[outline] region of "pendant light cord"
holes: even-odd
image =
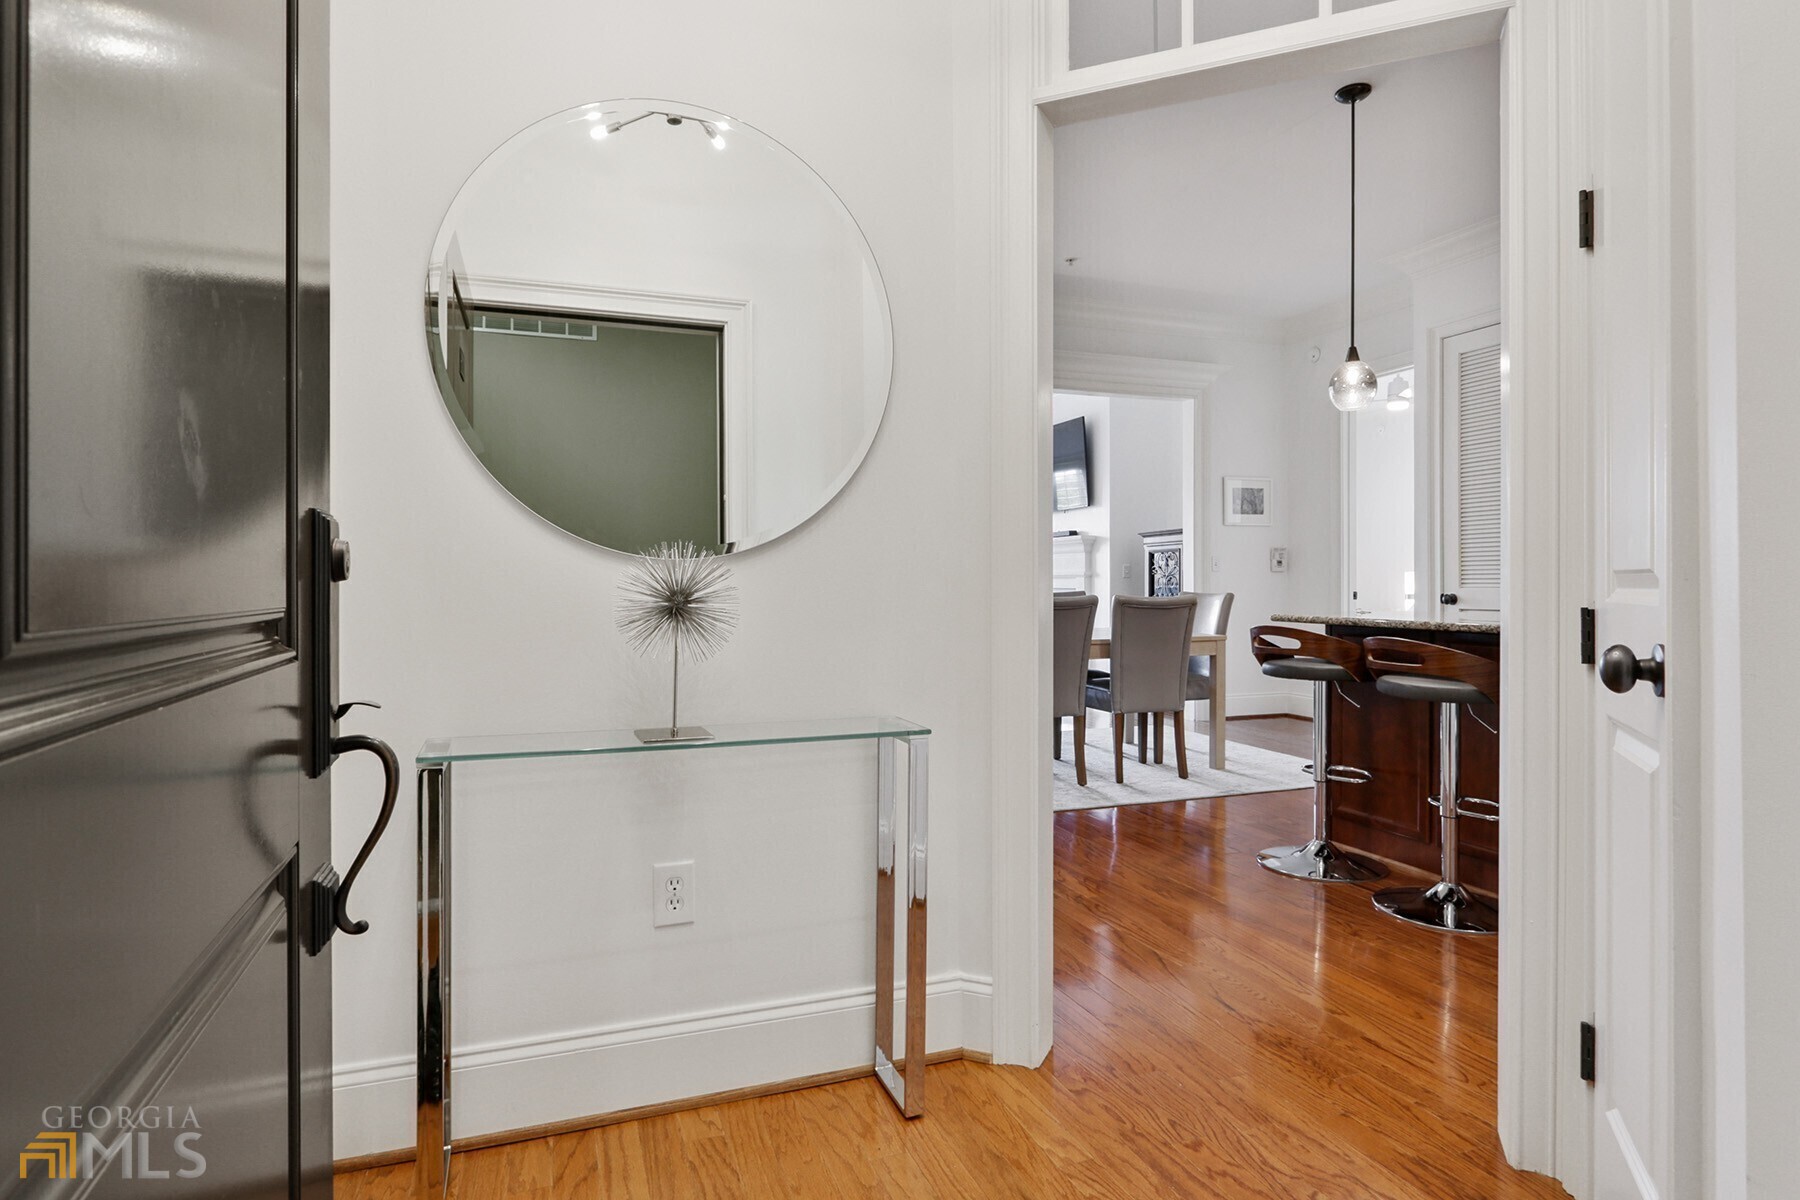
[[[1353,101],[1349,106],[1351,130],[1350,163],[1350,241],[1349,300],[1349,341],[1353,352],[1356,346],[1355,320],[1356,256],[1356,184],[1357,138],[1356,122],[1358,103]]]

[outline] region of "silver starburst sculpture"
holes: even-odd
[[[731,571],[719,557],[688,542],[669,542],[656,545],[642,554],[620,582],[615,607],[615,623],[633,650],[659,656],[667,649],[673,663],[671,717],[668,728],[637,729],[636,734],[644,743],[707,740],[713,735],[703,727],[682,727],[678,721],[679,668],[684,652],[691,661],[702,661],[724,648],[737,624],[737,589],[730,583]]]

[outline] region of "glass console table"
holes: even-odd
[[[417,1182],[420,1196],[442,1197],[448,1189],[451,1154],[451,807],[453,767],[458,763],[645,753],[676,753],[817,742],[875,741],[877,750],[875,854],[876,870],[874,1072],[906,1118],[921,1116],[925,1062],[928,728],[894,716],[715,726],[709,741],[642,743],[631,730],[457,737],[427,740],[417,756],[419,814],[418,1111]],[[905,954],[905,1057],[898,1066],[893,1055],[896,967],[896,743],[904,743],[908,757]]]

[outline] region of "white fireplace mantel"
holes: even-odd
[[[1057,591],[1078,591],[1086,593],[1094,593],[1093,554],[1094,535],[1080,532],[1052,535],[1053,588]]]

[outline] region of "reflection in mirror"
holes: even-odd
[[[512,495],[541,516],[587,541],[632,553],[676,539],[721,551],[740,550],[777,538],[815,515],[846,483],[866,453],[885,410],[892,351],[886,296],[868,244],[839,199],[803,162],[764,134],[715,112],[662,101],[622,100],[583,106],[541,121],[497,149],[462,187],[439,232],[428,273],[425,319],[431,362],[447,412],[475,456]]]
[[[1348,416],[1349,494],[1350,511],[1345,530],[1349,540],[1346,556],[1354,612],[1389,617],[1416,616],[1415,527],[1416,490],[1413,368],[1406,367],[1378,374],[1376,400],[1366,408]]]

